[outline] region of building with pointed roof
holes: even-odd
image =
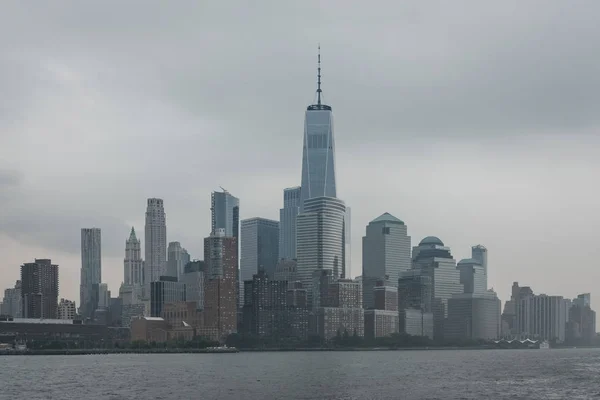
[[[126,240],[124,264],[124,284],[128,286],[139,285],[143,285],[144,279],[143,261],[141,257],[141,243],[136,234],[134,227],[132,227],[129,238]]]

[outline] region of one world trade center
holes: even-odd
[[[337,197],[336,188],[335,161],[335,146],[333,130],[333,116],[331,107],[322,103],[320,52],[318,58],[318,78],[317,103],[308,106],[305,115],[303,151],[302,166],[300,212],[303,212],[304,202],[308,199],[324,196],[333,198]]]

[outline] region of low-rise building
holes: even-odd
[[[382,337],[386,337],[399,332],[399,315],[397,311],[373,309],[374,310],[365,310],[364,315],[365,329],[364,334],[366,339],[372,339]]]
[[[67,320],[74,320],[76,316],[76,305],[74,301],[67,300],[62,297],[58,305],[58,319]]]

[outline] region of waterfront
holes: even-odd
[[[600,349],[563,349],[550,351],[528,350],[455,350],[360,352],[289,352],[218,354],[165,354],[159,355],[127,354],[81,356],[0,357],[0,382],[4,383],[0,399],[123,399],[137,398],[152,399],[240,399],[374,399],[541,399],[588,399],[599,398]]]

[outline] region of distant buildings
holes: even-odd
[[[277,264],[275,268],[274,280],[285,281],[291,286],[298,280],[297,275],[297,261],[291,260],[281,259]]]
[[[445,328],[445,334],[444,338],[447,340],[490,340],[497,339],[500,334],[500,315],[501,303],[495,293],[490,291],[490,292],[478,294],[468,293],[455,295],[448,300],[448,318]]]
[[[166,213],[165,215],[163,200],[158,198],[149,198],[147,201],[147,207],[145,219],[145,266],[144,276],[146,285],[151,282],[158,281],[161,276],[166,276],[167,246]]]
[[[94,285],[101,283],[101,230],[98,228],[85,228],[81,230],[81,270],[80,293],[80,313],[83,318],[92,318],[97,306],[97,295],[94,290]]]
[[[589,292],[584,294],[581,294],[574,300],[568,312],[568,319],[565,338],[568,343],[574,345],[592,345],[596,337],[596,314],[590,307],[591,300]]]
[[[308,291],[309,295],[309,302],[311,302],[311,290],[312,278],[314,271],[329,270],[334,278],[340,278],[343,267],[343,250],[344,246],[343,227],[345,211],[344,201],[330,197],[316,197],[306,200],[304,207],[304,212],[297,217],[297,277]]]
[[[239,215],[239,199],[230,194],[228,191],[224,190],[221,192],[212,192],[211,197],[211,232],[217,232],[221,229],[223,230],[226,237],[239,237]]]
[[[527,338],[552,341],[555,341],[560,343],[565,341],[567,314],[567,304],[562,296],[550,296],[542,294],[540,295],[530,295],[526,296],[520,300],[520,304],[517,310],[517,316],[519,331],[519,335],[523,338]]]
[[[362,270],[364,309],[374,309],[374,290],[377,281],[389,280],[396,287],[401,273],[410,269],[411,263],[410,253],[411,239],[407,234],[407,228],[403,221],[388,213],[384,213],[367,225],[366,234],[363,238],[363,272]]]
[[[0,315],[6,315],[11,316],[15,318],[21,318],[23,313],[22,308],[22,288],[21,281],[17,280],[14,287],[5,289],[4,293],[4,297],[2,302],[2,306],[0,310]]]
[[[402,273],[398,281],[398,303],[399,325],[399,332],[415,336],[426,336],[433,340],[434,324],[434,316],[432,312],[432,281],[431,276],[421,274],[421,269],[413,269]]]
[[[283,207],[280,211],[279,251],[278,259],[292,260],[296,259],[296,232],[297,216],[300,210],[301,187],[284,188],[284,196]]]
[[[58,271],[58,265],[52,264],[51,259],[37,259],[32,263],[26,263],[21,266],[22,300],[24,318],[32,318],[57,319],[58,292],[59,288]]]
[[[287,337],[287,321],[286,317],[287,305],[287,293],[288,287],[287,282],[271,280],[264,270],[260,270],[251,280],[245,280],[244,286],[243,325],[246,333],[258,337]]]
[[[206,265],[204,261],[195,260],[188,263],[184,268],[184,272],[180,281],[185,284],[186,292],[186,300],[189,302],[194,302],[199,310],[204,309],[205,283]]]
[[[58,319],[67,320],[74,320],[77,314],[75,302],[61,298],[58,307]]]

